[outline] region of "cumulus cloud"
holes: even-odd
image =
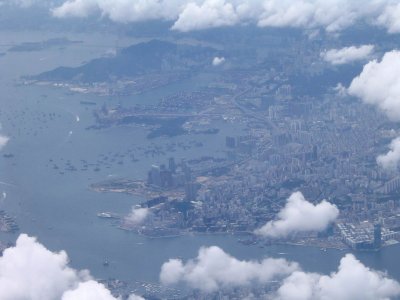
[[[400,161],[400,136],[392,141],[390,145],[390,149],[386,154],[380,155],[377,158],[377,164],[386,169],[392,169],[396,167]]]
[[[381,25],[387,29],[389,33],[399,33],[400,31],[400,3],[394,4],[396,3],[390,3],[383,9],[382,13],[378,16],[377,20],[377,24]]]
[[[224,63],[225,62],[225,58],[223,57],[214,57],[212,63],[213,66],[218,66]]]
[[[391,33],[400,32],[399,18],[400,14],[400,5],[394,0],[384,0],[366,1],[356,0],[352,1],[342,0],[68,0],[52,10],[54,17],[84,17],[97,12],[117,22],[131,22],[158,19],[174,21],[173,30],[185,31],[241,24],[254,23],[261,27],[292,27],[306,29],[322,29],[328,32],[339,32],[359,21],[364,21],[373,25],[385,27]],[[22,1],[33,1],[31,0],[18,0]]]
[[[53,9],[52,10],[52,15],[59,18],[70,17],[86,17],[93,13],[100,12],[103,16],[107,17],[116,22],[133,22],[157,19],[166,20],[176,19],[181,10],[181,6],[183,5],[188,1],[180,0],[100,0],[68,0],[61,5]]]
[[[382,300],[400,296],[400,284],[383,273],[370,269],[364,265],[351,254],[345,255],[341,260],[337,271],[327,275],[302,271],[297,263],[290,262],[284,259],[274,259],[268,258],[261,261],[242,261],[230,256],[217,246],[201,248],[197,257],[185,263],[178,259],[171,259],[162,266],[160,276],[161,283],[168,285],[182,283],[191,288],[197,289],[208,293],[217,291],[224,288],[226,289],[255,284],[265,285],[272,281],[279,283],[279,287],[271,293],[271,299],[286,300],[313,300],[317,299],[332,300]]]
[[[139,208],[133,207],[129,215],[124,218],[125,223],[128,225],[134,226],[139,225],[144,222],[147,217],[148,217],[149,213],[150,212],[148,208]]]
[[[264,27],[268,26],[277,27],[293,27],[310,29],[323,28],[328,32],[336,32],[348,27],[353,24],[362,13],[357,6],[352,4],[355,1],[337,0],[333,1],[315,0],[300,0],[296,1],[286,0],[268,0],[264,2],[264,10],[258,22],[259,26]]]
[[[36,240],[25,235],[21,235],[16,242],[16,246],[5,250],[3,255],[0,259],[0,299],[33,299],[60,299],[64,291],[73,287],[76,282],[80,280],[79,275],[73,270],[67,266],[68,260],[66,252],[52,253],[36,242]]]
[[[333,89],[333,90],[336,94],[336,95],[340,97],[344,97],[348,95],[348,93],[347,89],[342,83],[338,83]]]
[[[9,137],[2,135],[0,135],[0,150],[1,150],[6,146],[9,141]]]
[[[299,268],[296,263],[290,263],[283,259],[273,259],[269,258],[261,261],[241,261],[231,256],[218,247],[213,246],[201,248],[197,258],[184,264],[180,259],[172,259],[162,265],[160,276],[161,282],[166,285],[184,283],[193,288],[206,292],[212,292],[222,288],[229,288],[241,286],[246,286],[252,283],[266,283],[271,280],[290,274]]]
[[[117,300],[112,295],[109,290],[104,287],[104,285],[92,280],[88,281],[79,283],[77,288],[73,290],[66,291],[63,295],[61,300],[85,300],[89,299],[104,300]]]
[[[177,20],[172,27],[173,29],[185,32],[188,31],[209,28],[234,25],[238,23],[239,18],[232,3],[227,2],[224,0],[205,0],[201,5],[192,2],[188,3],[180,14]]]
[[[358,47],[354,46],[346,47],[339,49],[331,49],[327,51],[321,53],[321,57],[326,61],[334,65],[347,64],[356,61],[364,60],[369,58],[373,53],[374,49],[374,45],[363,45]]]
[[[63,251],[56,253],[49,251],[34,238],[21,234],[16,242],[16,246],[6,249],[0,259],[0,299],[5,300],[50,300],[57,299],[68,300],[72,299],[77,300],[117,300],[103,285],[91,279],[88,271],[77,271],[69,267],[67,254]]]
[[[348,93],[353,96],[360,98],[364,102],[375,106],[387,115],[390,120],[395,121],[400,121],[400,51],[386,52],[381,61],[375,60],[371,61],[365,65],[360,75],[353,79],[348,89]],[[385,168],[395,168],[400,160],[400,141],[398,137],[397,139],[393,140],[390,146],[391,150],[387,154],[379,156],[377,159],[378,164]]]
[[[305,199],[301,192],[295,192],[288,198],[285,206],[278,214],[278,220],[271,221],[256,231],[255,233],[263,236],[276,238],[279,237],[284,237],[292,233],[312,231],[323,231],[338,217],[339,211],[336,206],[324,200],[321,203],[314,205]]]
[[[142,297],[134,294],[131,294],[128,298],[127,300],[146,300]]]
[[[53,17],[54,16],[59,18],[68,17],[86,17],[98,8],[98,6],[97,1],[93,0],[74,0],[70,1],[65,2],[60,6],[52,10]]]
[[[386,52],[381,61],[373,60],[365,65],[360,75],[353,79],[348,89],[350,95],[358,97],[364,101],[365,103],[374,105],[384,112],[392,121],[400,121],[400,52],[397,51]]]
[[[311,300],[315,299],[336,300],[380,300],[389,299],[400,295],[400,284],[396,281],[386,277],[385,274],[372,270],[366,267],[351,254],[348,254],[341,259],[338,271],[329,275],[323,275],[312,273],[307,273],[300,271],[296,271],[284,280],[277,293],[277,299],[284,300]]]

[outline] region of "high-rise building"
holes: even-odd
[[[176,172],[176,165],[175,161],[173,157],[169,158],[169,165],[168,167],[171,172],[174,173]]]
[[[313,153],[312,151],[313,155],[313,160],[317,160],[318,158],[318,149],[317,145],[313,145]]]
[[[382,242],[382,227],[380,223],[376,223],[375,225],[374,223],[374,248],[377,249],[381,248]]]
[[[153,165],[152,166],[152,167],[150,171],[149,170],[148,179],[148,184],[152,184],[154,185],[161,186],[161,177],[160,173],[161,171],[159,166]]]
[[[196,200],[198,188],[198,184],[197,184],[193,182],[187,182],[185,185],[185,196],[186,200],[191,201]]]
[[[230,136],[226,136],[226,147],[230,148],[234,148],[236,147],[236,143],[235,138]]]
[[[161,186],[164,187],[171,187],[173,186],[173,182],[172,173],[170,170],[166,169],[161,169],[160,176]]]
[[[186,164],[185,160],[182,160],[181,165],[181,167],[185,177],[185,181],[188,182],[192,181],[191,180],[191,168]]]

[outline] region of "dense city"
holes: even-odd
[[[147,137],[162,136],[193,135],[199,133],[218,134],[218,121],[227,124],[240,124],[242,132],[237,135],[225,136],[225,149],[221,155],[206,154],[198,159],[180,160],[171,157],[164,162],[149,167],[148,179],[134,180],[127,178],[112,179],[92,186],[95,190],[125,192],[143,196],[148,200],[141,205],[150,208],[151,212],[145,223],[138,226],[125,224],[122,217],[121,228],[137,230],[148,236],[168,236],[182,234],[186,232],[209,233],[221,232],[250,233],[275,217],[293,191],[301,191],[307,200],[316,203],[324,199],[339,206],[340,216],[331,232],[319,236],[315,233],[296,235],[275,242],[284,242],[340,248],[348,247],[361,250],[379,249],[381,245],[396,243],[400,222],[397,199],[400,180],[396,169],[386,170],[377,165],[376,157],[385,151],[390,139],[397,135],[397,126],[386,120],[381,113],[344,94],[345,89],[341,84],[314,95],[296,95],[296,84],[293,79],[298,74],[294,66],[286,71],[282,66],[280,72],[273,68],[263,74],[256,70],[235,73],[231,71],[214,82],[213,86],[194,92],[177,94],[152,105],[129,107],[104,107],[94,112],[98,123],[92,127],[98,129],[121,125],[144,126],[151,132]],[[382,242],[374,242],[374,231],[380,231]],[[251,243],[260,241],[245,241]]]

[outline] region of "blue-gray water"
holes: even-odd
[[[237,237],[228,235],[200,236],[188,236],[164,239],[150,239],[120,230],[107,221],[97,218],[96,213],[104,211],[111,211],[123,214],[128,212],[131,206],[141,200],[131,196],[116,194],[98,194],[87,189],[91,183],[106,179],[110,176],[127,176],[133,178],[143,178],[152,163],[165,161],[170,155],[179,158],[197,157],[204,154],[223,155],[224,136],[240,129],[236,124],[218,124],[222,131],[217,135],[182,136],[172,139],[162,138],[147,140],[145,131],[137,127],[112,128],[100,131],[84,129],[93,124],[92,107],[80,104],[81,100],[98,102],[98,107],[104,103],[111,105],[154,102],[160,97],[184,89],[194,88],[207,82],[206,77],[163,88],[145,95],[123,98],[98,97],[78,94],[68,95],[65,90],[36,86],[17,86],[15,81],[20,75],[34,74],[62,65],[77,65],[81,62],[100,55],[113,48],[117,41],[111,36],[81,36],[73,38],[85,40],[87,45],[99,43],[100,47],[85,47],[85,43],[57,49],[26,53],[10,53],[0,58],[0,113],[1,133],[7,134],[12,139],[2,153],[12,153],[16,157],[9,159],[0,158],[0,181],[10,183],[15,186],[0,185],[1,190],[7,192],[7,198],[1,206],[16,218],[22,232],[37,236],[40,242],[52,250],[67,250],[73,267],[89,269],[95,277],[104,278],[112,277],[128,280],[157,281],[160,267],[167,259],[174,257],[193,258],[201,246],[217,245],[238,258],[244,259],[260,259],[266,256],[282,257],[299,262],[305,270],[328,273],[336,269],[339,261],[345,252],[334,250],[323,252],[316,248],[288,246],[274,246],[263,248],[242,245],[237,242]],[[390,275],[400,280],[399,246],[394,246],[377,253],[362,253],[357,255],[365,264],[376,269],[388,271]],[[104,155],[112,156],[116,154],[125,156],[123,166],[114,162],[109,170],[100,164],[101,171],[95,172],[93,165],[86,171],[67,172],[59,174],[68,162],[80,169],[83,159],[95,164]],[[195,139],[205,144],[200,149],[194,146],[187,150],[177,147],[175,152],[153,157],[145,157],[140,147],[149,148],[154,144],[162,146],[168,143],[177,142],[188,144]],[[2,32],[0,35],[4,44],[44,39],[42,34],[26,32],[22,33]],[[3,241],[14,241],[17,235],[0,234]],[[135,154],[139,162],[130,162],[128,152]],[[107,269],[102,264],[105,259],[111,262]],[[122,44],[128,45],[131,41],[125,40]],[[61,169],[54,169],[54,163]],[[3,46],[0,53],[8,48]]]

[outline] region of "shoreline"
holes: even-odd
[[[306,247],[318,249],[322,251],[332,250],[341,251],[348,251],[361,253],[370,252],[378,252],[382,249],[386,248],[400,244],[398,241],[388,244],[382,245],[381,249],[375,250],[355,250],[344,244],[343,243],[343,247],[331,245],[326,245],[308,244],[292,242],[272,242],[268,244],[259,243],[260,239],[258,242],[249,244],[242,243],[239,239],[237,242],[242,244],[245,246],[257,246],[261,248],[266,248],[272,246],[285,246]],[[139,230],[132,230],[120,227],[117,227],[122,230],[136,233],[139,235],[149,239],[169,239],[181,237],[186,236],[219,236],[230,236],[241,237],[245,236],[250,237],[252,236],[252,232],[233,232],[229,233],[225,232],[213,232],[215,233],[208,232],[204,233],[196,232],[180,232],[179,234],[175,234],[162,236],[152,236],[144,233]]]

